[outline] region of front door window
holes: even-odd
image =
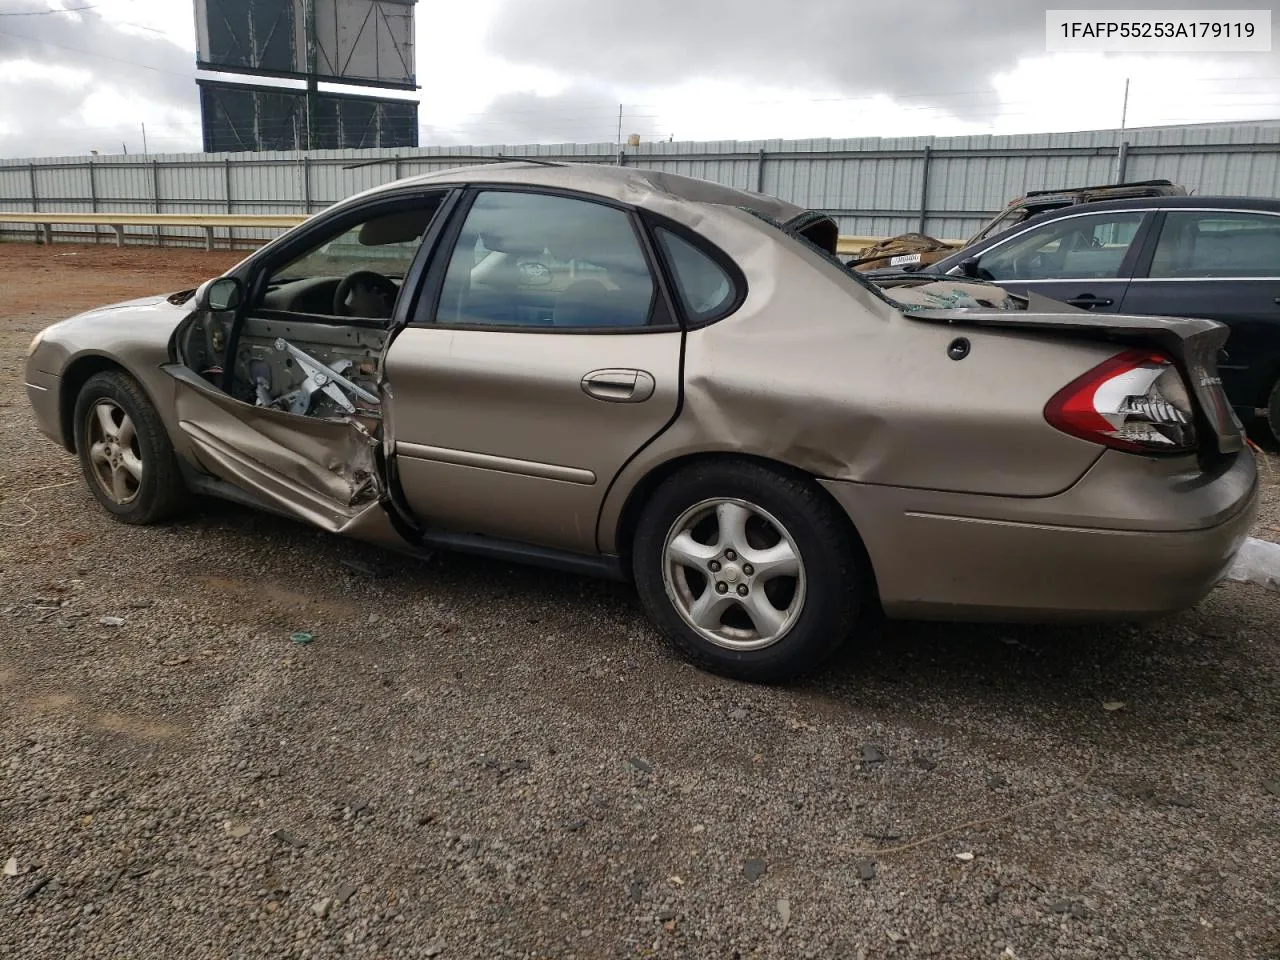
[[[441,200],[438,196],[403,202],[393,208],[384,208],[353,225],[349,222],[285,263],[269,269],[268,280],[257,307],[264,310],[324,317],[334,317],[389,321],[399,291]]]
[[[1141,224],[1143,214],[1136,212],[1066,217],[1029,230],[994,247],[978,258],[979,276],[994,282],[1085,279],[1117,279],[1121,277],[1121,268]]]

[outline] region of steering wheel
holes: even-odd
[[[392,280],[380,274],[366,270],[358,270],[344,277],[339,283],[334,293],[333,312],[334,316],[370,316],[365,313],[351,313],[347,306],[347,299],[354,292],[371,294],[381,299],[385,305],[385,312],[377,316],[376,319],[389,318],[398,295],[399,289]]]

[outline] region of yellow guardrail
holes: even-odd
[[[29,224],[36,227],[39,239],[52,244],[53,225],[84,225],[114,229],[117,246],[124,246],[125,227],[182,227],[204,229],[207,250],[214,249],[214,230],[219,228],[270,229],[288,229],[309,218],[305,214],[165,214],[38,212],[16,212],[0,211],[0,223]],[[868,236],[840,236],[837,251],[840,255],[850,255],[885,238]],[[964,241],[943,240],[947,245],[962,246]]]
[[[215,228],[288,229],[306,220],[308,216],[300,214],[138,214],[114,213],[15,212],[0,211],[0,223],[32,224],[37,228],[38,236],[47,244],[52,242],[52,225],[85,225],[109,227],[115,231],[117,246],[124,246],[124,228],[129,226],[142,227],[178,227],[201,228],[205,231],[206,249],[213,250]]]

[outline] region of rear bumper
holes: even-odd
[[[1254,458],[1246,449],[1208,475],[1187,461],[1159,462],[1108,451],[1073,488],[1055,497],[1021,499],[977,496],[823,481],[857,526],[870,555],[885,613],[900,618],[1011,621],[1107,620],[1159,616],[1195,605],[1221,579],[1253,524],[1257,509],[1257,479]]]
[[[61,381],[57,376],[28,368],[25,375],[26,392],[39,430],[43,434],[62,446],[67,447],[69,438],[64,437],[61,423],[59,406]]]

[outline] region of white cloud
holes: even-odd
[[[1044,128],[1059,130],[1118,127],[1124,115],[1125,82],[1130,81],[1126,123],[1129,127],[1193,122],[1260,119],[1280,116],[1280,77],[1257,71],[1257,61],[1247,62],[1253,70],[1243,72],[1225,57],[1163,55],[1121,56],[1094,54],[1061,54],[1023,59],[1012,69],[997,75],[992,82],[1003,103],[1000,132]]]
[[[921,28],[931,14],[870,16],[841,0],[806,0],[806,17],[789,24],[784,0],[754,0],[756,15],[739,12],[727,26],[716,0],[665,0],[656,8],[684,12],[685,33],[654,26],[652,10],[639,20],[634,3],[611,0],[472,0],[466,3],[424,2],[417,8],[417,61],[424,143],[613,142],[618,133],[618,104],[623,104],[622,133],[685,140],[881,136],[1087,129],[1119,125],[1125,77],[1131,79],[1128,125],[1280,117],[1280,70],[1274,57],[1043,55],[1043,37],[1021,13],[1001,20],[977,10],[949,20],[949,35]],[[194,81],[194,16],[190,0],[97,0],[93,12],[0,19],[0,155],[83,152],[92,147],[113,151],[121,138],[139,152],[143,122],[153,152],[200,149],[198,97]],[[15,0],[9,6],[36,11],[74,0]],[[985,0],[990,9],[1022,10],[1023,0]],[[47,85],[64,119],[54,120],[40,93]],[[725,35],[714,49],[696,32],[703,28]],[[1002,38],[992,23],[1006,23],[1011,35]],[[857,60],[870,50],[870,67]],[[829,22],[813,11],[833,11]]]
[[[196,43],[194,5],[190,0],[94,0],[95,11],[117,25],[124,31],[132,33],[158,33],[185,49],[194,52]],[[66,0],[66,5],[71,6],[80,4]]]

